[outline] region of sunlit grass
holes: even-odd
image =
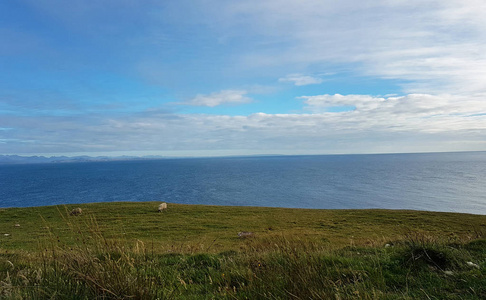
[[[0,227],[8,232],[2,233],[0,248],[0,298],[25,299],[92,299],[96,298],[171,299],[231,298],[244,299],[476,299],[486,298],[486,243],[484,239],[486,216],[408,211],[364,210],[304,210],[269,208],[170,205],[167,212],[157,213],[157,203],[110,203],[81,205],[84,214],[77,216],[69,216],[70,209],[78,206],[7,209],[0,211]],[[247,238],[237,238],[238,231],[252,231],[254,235]]]

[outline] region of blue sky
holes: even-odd
[[[486,150],[486,3],[482,1],[319,1],[257,0],[237,1],[199,0],[187,1],[88,1],[20,0],[0,2],[0,154],[41,155],[153,154],[183,156],[266,154],[311,154],[413,152]]]

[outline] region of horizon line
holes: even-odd
[[[467,153],[486,152],[486,150],[459,150],[457,151],[429,151],[407,152],[372,152],[350,153],[270,153],[238,154],[192,155],[175,155],[153,154],[130,155],[126,154],[113,155],[107,154],[113,152],[106,152],[106,154],[96,154],[90,155],[89,152],[85,153],[77,153],[70,155],[67,153],[55,153],[51,155],[47,153],[43,153],[9,154],[1,153],[0,157],[4,157],[39,158],[83,158],[81,157],[97,159],[98,158],[111,158],[109,159],[126,158],[128,159],[133,158],[144,158],[148,159],[152,158],[156,159],[187,158],[214,158],[237,157],[287,156],[334,156],[357,155],[382,155],[405,154],[434,154],[457,153]]]

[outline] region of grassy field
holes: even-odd
[[[211,299],[215,298],[246,299],[486,299],[486,216],[463,214],[409,211],[373,210],[319,210],[188,205],[169,204],[167,212],[157,213],[158,202],[137,203],[105,203],[27,208],[0,209],[0,298],[25,299],[124,299]],[[68,214],[75,207],[81,207],[83,212],[79,217]],[[240,238],[237,234],[241,231],[254,232],[250,238]]]

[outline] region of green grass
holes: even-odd
[[[169,204],[169,209],[163,213],[157,213],[158,202],[138,203],[106,203],[30,208],[0,209],[0,277],[0,298],[23,299],[157,299],[425,299],[475,299],[486,298],[486,216],[463,214],[409,211],[375,210],[317,210],[186,205]],[[252,231],[254,236],[242,239],[237,236],[238,231]],[[80,206],[84,214],[70,217],[69,211]],[[471,262],[478,266],[471,266],[466,263]]]

